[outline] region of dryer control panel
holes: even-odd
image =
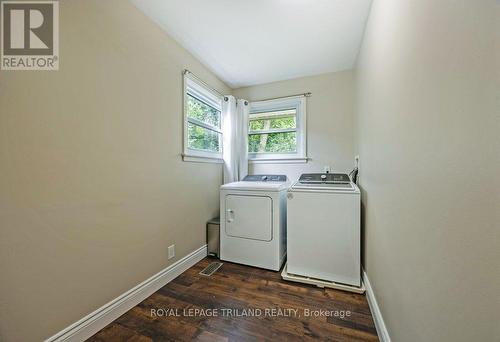
[[[258,182],[286,182],[287,180],[287,176],[285,175],[247,175],[243,180],[243,181]]]

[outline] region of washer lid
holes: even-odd
[[[288,189],[290,185],[289,181],[285,182],[266,182],[244,181],[235,182],[222,185],[220,189],[223,190],[233,190],[254,191],[282,191]]]
[[[299,191],[322,192],[328,192],[349,193],[359,193],[359,189],[353,182],[347,183],[333,183],[305,184],[298,181],[291,186],[291,191]]]

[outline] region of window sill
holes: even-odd
[[[302,158],[297,158],[293,157],[291,158],[250,158],[249,161],[250,164],[297,164],[306,163],[310,159],[306,157]]]
[[[212,157],[204,157],[191,155],[183,154],[182,157],[183,161],[186,162],[208,163],[221,164],[223,164],[223,160],[222,158]]]

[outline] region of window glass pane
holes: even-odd
[[[296,132],[288,132],[284,133],[256,134],[249,135],[249,152],[254,153],[291,153],[296,152]]]
[[[208,105],[189,94],[188,93],[187,107],[188,105],[187,112],[188,117],[197,119],[207,124],[220,128],[221,126],[221,112],[215,108]]]
[[[277,129],[285,129],[296,128],[296,112],[295,108],[290,110],[284,110],[272,112],[259,113],[255,113],[250,115],[249,128],[252,131],[258,130]]]
[[[268,119],[251,119],[249,123],[249,129],[252,131],[260,130],[275,129],[285,129],[296,128],[296,116],[285,116],[283,117]]]
[[[191,149],[203,150],[213,152],[221,152],[221,138],[222,134],[188,122],[188,148]]]

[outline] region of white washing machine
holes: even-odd
[[[222,185],[220,189],[220,257],[223,260],[262,268],[279,271],[286,255],[286,195],[289,184],[286,175],[248,175],[243,181],[230,183]]]
[[[361,293],[365,291],[361,281],[360,246],[360,193],[359,189],[346,174],[303,174],[296,183],[292,185],[288,193],[287,244],[287,265],[282,274],[284,279],[314,284],[321,287],[331,287]]]

